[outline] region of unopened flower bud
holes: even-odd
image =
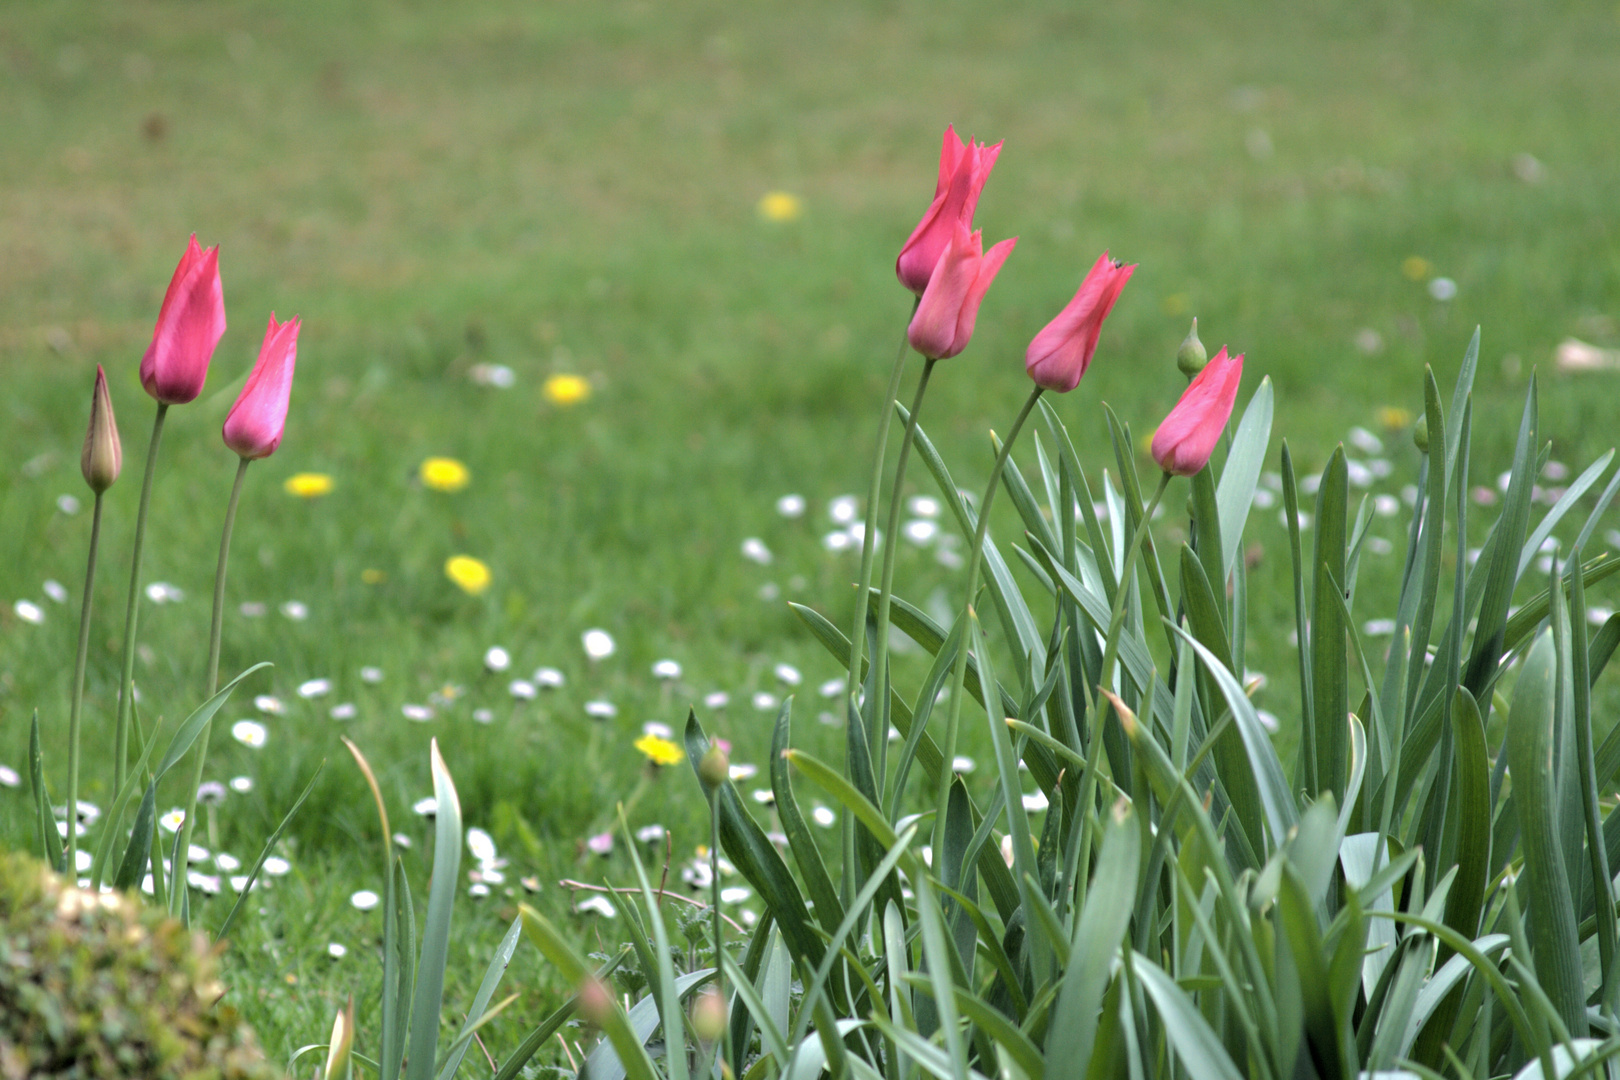
[[[87,484],[98,494],[106,491],[119,476],[122,462],[121,447],[109,392],[103,368],[98,364],[92,400],[92,409],[81,457],[81,469]]]
[[[710,989],[699,996],[693,1005],[691,1020],[694,1033],[704,1042],[712,1043],[724,1036],[726,1029],[726,1004],[718,991]]]
[[[1191,379],[1203,370],[1208,360],[1207,352],[1197,333],[1197,322],[1196,316],[1192,321],[1191,329],[1181,345],[1176,356],[1177,367],[1187,378]]]
[[[1427,419],[1425,415],[1418,419],[1413,431],[1413,441],[1419,451],[1426,454],[1429,449],[1429,436]]]
[[[729,777],[729,758],[725,750],[716,742],[711,742],[710,746],[701,759],[698,768],[699,777],[706,789],[718,789]]]
[[[600,980],[593,976],[587,976],[577,992],[577,1012],[589,1023],[600,1028],[612,1013],[615,1004],[612,993]]]

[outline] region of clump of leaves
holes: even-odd
[[[23,853],[0,853],[0,1078],[45,1077],[185,1077],[189,1080],[266,1080],[283,1075],[267,1062],[252,1033],[233,1008],[220,1002],[225,990],[217,977],[216,955],[205,939],[132,894],[92,892],[78,888]]]

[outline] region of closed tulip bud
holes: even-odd
[[[719,1039],[726,1031],[727,1012],[726,1003],[718,991],[709,989],[698,996],[693,1005],[691,1019],[694,1033],[705,1042],[712,1043]]]
[[[984,253],[981,232],[970,232],[965,224],[958,222],[953,237],[941,256],[908,328],[908,340],[919,353],[935,360],[956,356],[967,347],[974,329],[977,312],[989,287],[1016,243],[1016,238],[1004,240]]]
[[[1426,415],[1418,419],[1413,431],[1413,440],[1416,447],[1420,452],[1427,454],[1429,450],[1429,433]]]
[[[999,154],[1002,143],[987,147],[978,143],[964,143],[949,126],[945,132],[934,199],[903,247],[897,259],[896,270],[899,281],[919,297],[923,294],[958,224],[970,227],[982,189]]]
[[[724,749],[716,743],[712,743],[700,760],[697,771],[701,781],[707,789],[717,789],[729,779],[729,757]]]
[[[122,461],[120,441],[105,375],[102,366],[98,364],[93,392],[91,416],[81,455],[81,468],[85,481],[95,493],[99,494],[108,489],[120,474]]]
[[[223,423],[223,436],[225,444],[244,458],[255,459],[267,457],[277,449],[282,439],[296,362],[297,339],[301,324],[297,317],[280,324],[272,312],[258,359],[241,393]]]
[[[1156,431],[1150,447],[1153,458],[1165,472],[1175,475],[1190,476],[1204,468],[1231,415],[1242,374],[1242,354],[1229,359],[1224,346],[1189,385],[1179,401]]]
[[[352,993],[344,1010],[336,1015],[328,1047],[329,1053],[320,1080],[341,1080],[351,1074],[351,1062],[355,1028],[355,1011]]]
[[[1179,348],[1176,359],[1178,369],[1190,380],[1203,370],[1207,363],[1207,352],[1197,333],[1197,321],[1195,317],[1188,335]]]
[[[577,1009],[582,1018],[600,1028],[612,1014],[615,1004],[612,992],[595,976],[588,975],[580,987],[577,996]]]
[[[1055,318],[1034,337],[1026,352],[1026,372],[1040,387],[1059,392],[1067,392],[1075,388],[1087,369],[1095,351],[1103,323],[1135,268],[1114,262],[1105,251],[1087,275],[1074,297]]]
[[[140,364],[140,377],[144,389],[161,404],[182,404],[194,400],[202,391],[211,357],[226,328],[222,289],[218,268],[218,247],[201,249],[194,234],[167,290],[159,314],[152,341]]]

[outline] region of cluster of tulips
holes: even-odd
[[[169,407],[193,402],[203,390],[212,356],[227,327],[217,247],[203,249],[193,235],[165,293],[150,345],[138,369],[143,388],[157,402],[134,535],[114,739],[114,792],[124,791],[130,756],[129,738],[134,704],[133,678],[141,587],[142,550],[157,455]],[[225,580],[231,534],[248,464],[275,452],[282,440],[294,374],[300,321],[297,317],[282,323],[272,312],[257,361],[223,424],[223,441],[240,459],[225,518],[215,584],[205,698],[212,698],[217,691]],[[105,370],[98,364],[88,427],[81,458],[82,473],[95,498],[70,713],[67,798],[69,817],[63,867],[83,870],[74,821],[78,804],[83,693],[104,492],[116,481],[122,469],[122,450]],[[210,733],[206,723],[196,738],[195,777],[191,784],[179,852],[187,851]],[[183,892],[183,864],[175,870],[176,893]]]
[[[925,361],[911,408],[901,412],[907,424],[896,467],[887,533],[895,535],[908,454],[916,436],[918,418],[934,364],[963,352],[970,342],[983,299],[1017,242],[1014,236],[986,249],[972,221],[982,192],[1002,147],[962,140],[951,126],[944,135],[934,198],[897,256],[896,278],[917,297],[905,340]],[[975,595],[991,506],[1005,463],[1021,429],[1045,390],[1065,393],[1077,387],[1094,357],[1103,324],[1136,267],[1116,261],[1105,251],[1092,267],[1069,303],[1033,337],[1026,351],[1025,370],[1035,385],[1000,445],[984,495],[977,508],[977,525],[968,565],[964,616]],[[1178,368],[1191,379],[1182,397],[1156,429],[1149,449],[1163,476],[1126,550],[1129,567],[1172,476],[1192,476],[1205,468],[1228,424],[1242,377],[1243,355],[1229,356],[1224,346],[1210,359],[1198,339],[1196,321],[1178,355]],[[854,710],[873,578],[874,528],[889,428],[908,355],[904,344],[896,359],[879,428],[878,449],[871,478],[848,681],[849,707]],[[894,561],[894,545],[888,545],[881,570],[873,647],[880,701],[884,700]],[[948,760],[954,755],[969,649],[957,651],[943,748]],[[946,770],[939,785],[936,830],[943,828],[951,776]],[[1115,624],[1123,618],[1123,589],[1112,613]]]

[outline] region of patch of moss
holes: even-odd
[[[189,1080],[280,1080],[282,1074],[266,1061],[250,1029],[222,998],[215,954],[204,938],[132,895],[83,891],[22,853],[0,853],[0,1080],[162,1077]]]

